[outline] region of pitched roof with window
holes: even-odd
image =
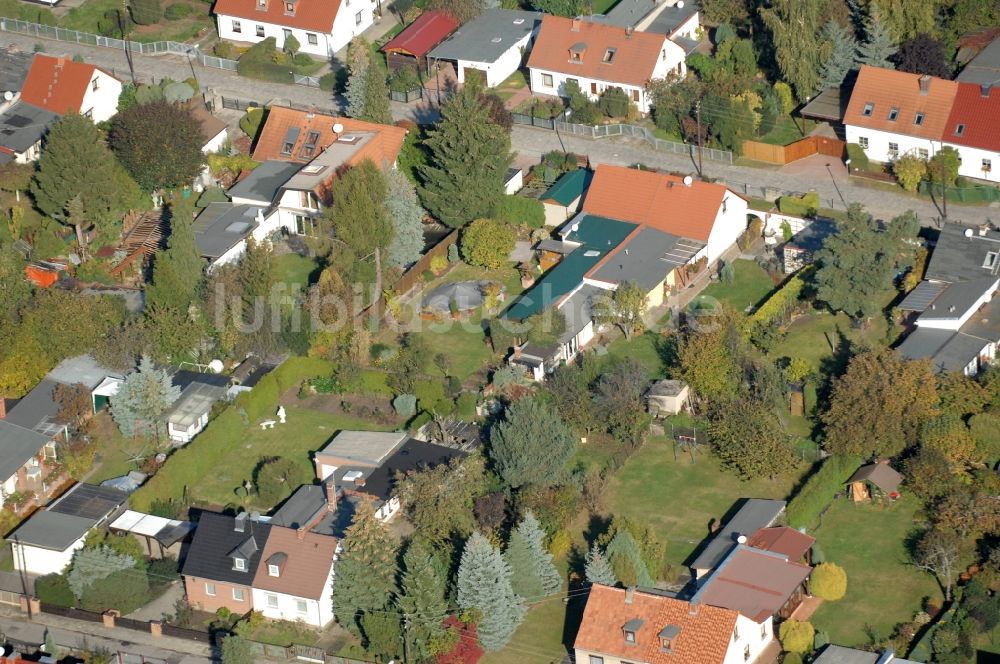
[[[844,124],[935,140],[940,140],[947,124],[958,87],[954,81],[864,65],[860,70],[844,116]]]
[[[1000,86],[981,85],[968,83],[959,83],[957,93],[942,138],[943,142],[1000,152]]]
[[[613,25],[549,15],[545,15],[528,61],[529,68],[558,72],[573,76],[643,87],[651,78],[666,41],[665,36],[646,32],[633,32]],[[572,56],[573,52],[579,54],[578,58]]]
[[[71,112],[80,113],[87,92],[96,73],[100,71],[113,78],[111,74],[96,66],[82,62],[77,62],[62,56],[56,57],[40,54],[36,54],[21,91],[21,101],[61,115]]]
[[[326,587],[338,542],[337,538],[308,531],[299,532],[295,529],[277,526],[272,526],[261,556],[265,564],[260,565],[253,579],[253,588],[262,590],[287,594],[302,598],[320,599]],[[278,576],[272,574],[272,565],[278,568]]]
[[[245,512],[240,518],[219,513],[201,512],[182,570],[182,575],[215,581],[250,586],[262,557],[262,551],[268,539],[271,528],[269,524],[248,518]],[[245,561],[242,569],[238,569],[234,561],[236,557],[242,557]]]
[[[332,33],[334,21],[341,7],[341,0],[294,0],[292,12],[287,11],[286,0],[216,0],[213,13],[217,15],[223,15],[286,27],[319,32],[327,34]]]
[[[696,606],[684,601],[642,590],[628,590],[595,584],[590,589],[587,604],[574,646],[578,650],[626,660],[658,664],[681,662],[688,664],[714,664],[723,662],[731,641],[737,618],[737,611],[706,605]],[[627,639],[629,630],[634,636],[634,642]]]

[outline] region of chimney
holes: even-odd
[[[929,75],[925,74],[920,76],[919,81],[919,86],[920,94],[925,96],[928,95],[932,77]]]
[[[986,98],[990,96],[991,87],[991,83],[988,82],[981,85],[981,97]]]
[[[327,507],[327,511],[330,512],[336,511],[336,487],[332,481],[327,481],[324,486],[326,494]]]
[[[354,480],[355,487],[364,487],[365,485],[365,478],[363,477],[359,477]]]
[[[626,587],[624,603],[627,605],[631,605],[633,602],[635,590],[635,586],[631,586],[627,588]]]
[[[246,512],[241,512],[235,517],[234,522],[234,532],[242,533],[245,532],[247,518],[248,516]]]
[[[627,40],[628,39],[630,39],[632,35],[633,31],[633,27],[631,26],[627,26],[625,32]]]
[[[990,228],[990,224],[988,223],[984,223],[979,226],[979,235],[981,236],[985,236],[988,232]]]
[[[299,527],[296,531],[297,541],[304,541],[305,536],[307,529],[304,527]]]
[[[572,19],[572,26],[571,30],[574,32],[579,32],[580,30],[582,18],[578,16]]]
[[[56,66],[60,68],[65,66],[65,56],[58,56]]]

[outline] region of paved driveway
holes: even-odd
[[[141,621],[160,620],[164,614],[173,614],[175,611],[175,605],[183,596],[183,586],[179,580],[173,582],[163,594],[145,606],[125,617]]]

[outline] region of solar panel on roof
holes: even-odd
[[[50,511],[97,520],[101,519],[124,501],[125,494],[117,490],[86,484],[78,484],[48,508]]]
[[[9,117],[6,122],[9,126],[21,128],[29,126],[32,122],[28,117],[21,115],[16,114]]]
[[[234,222],[226,227],[226,232],[237,233],[237,234],[246,232],[250,227],[250,223],[240,221],[242,222]]]

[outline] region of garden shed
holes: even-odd
[[[655,417],[663,417],[677,414],[685,409],[689,396],[689,387],[684,381],[665,379],[654,382],[646,396],[648,412]]]
[[[892,468],[887,460],[882,460],[877,462],[863,466],[851,476],[847,483],[850,488],[850,499],[855,502],[867,502],[888,497],[891,501],[899,497],[898,488],[902,481],[902,475]]]
[[[429,71],[428,53],[459,27],[459,22],[446,10],[432,10],[422,14],[412,23],[382,47],[390,73],[405,67],[413,67],[419,77]]]

